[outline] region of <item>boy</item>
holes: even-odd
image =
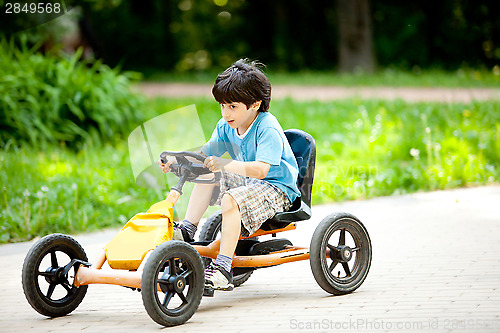
[[[205,272],[205,285],[220,290],[233,290],[231,265],[234,253],[240,234],[247,236],[255,232],[267,220],[279,212],[286,211],[300,194],[296,185],[298,169],[294,155],[279,123],[275,117],[268,112],[271,92],[270,82],[258,67],[258,63],[240,59],[218,76],[212,90],[214,96],[221,106],[222,119],[218,123],[208,143],[201,148],[201,153],[208,156],[203,165],[213,172],[221,171],[220,193],[216,203],[222,207],[222,228],[220,250],[216,260],[209,265]],[[198,224],[210,202],[215,185],[196,184],[189,200],[185,221],[174,232],[174,238],[192,242]],[[165,164],[159,163],[162,170],[168,173],[170,164],[175,163],[174,158]],[[232,160],[220,158],[226,151],[231,156]]]

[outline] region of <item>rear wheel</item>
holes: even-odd
[[[201,258],[196,250],[190,244],[180,241],[173,240],[164,243],[156,248],[149,257],[144,268],[141,281],[141,292],[144,305],[149,316],[157,323],[164,326],[173,326],[183,324],[193,316],[200,304],[204,287],[204,268]]]
[[[326,291],[332,294],[339,295],[350,293],[357,289],[364,281],[368,273],[371,263],[372,253],[371,242],[367,231],[363,224],[353,215],[346,213],[335,213],[324,218],[317,227],[312,237],[310,249],[310,263],[313,274],[318,284]]]
[[[220,210],[208,217],[202,228],[200,232],[199,241],[212,241],[217,239],[220,235],[222,223],[222,214]],[[249,279],[253,272],[254,271],[248,271],[238,272],[239,268],[233,268],[233,274],[234,272],[233,281],[234,287],[240,286]],[[212,260],[211,258],[203,258],[204,264],[206,268]]]
[[[79,265],[73,265],[71,260],[76,259],[87,262],[87,257],[84,250],[76,240],[71,237],[61,234],[52,234],[44,237],[35,243],[29,251],[24,262],[22,272],[22,282],[24,293],[30,305],[38,312],[43,315],[50,317],[57,317],[66,315],[76,309],[83,299],[87,291],[88,285],[77,287],[73,286],[73,279],[76,274]]]

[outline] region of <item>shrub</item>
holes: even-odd
[[[0,118],[0,148],[11,142],[15,144],[26,143],[34,147],[49,143],[62,143],[76,148],[86,142],[112,142],[125,135],[141,121],[140,107],[142,99],[129,91],[130,81],[138,78],[138,74],[129,72],[119,73],[119,69],[112,69],[98,61],[93,63],[81,61],[81,49],[71,56],[61,56],[37,53],[37,47],[29,49],[23,41],[18,48],[13,38],[9,41],[3,38],[0,42]]]

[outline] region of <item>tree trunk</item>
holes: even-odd
[[[374,72],[376,65],[372,35],[372,21],[369,0],[337,0],[337,10],[339,26],[339,72],[351,72],[359,70],[366,72]]]

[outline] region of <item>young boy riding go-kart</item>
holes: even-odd
[[[212,297],[214,290],[230,290],[247,280],[255,269],[290,262],[309,259],[315,279],[322,288],[332,294],[350,293],[359,287],[366,278],[371,262],[371,245],[369,236],[363,224],[350,214],[338,213],[327,216],[318,226],[313,235],[310,248],[297,247],[284,238],[260,242],[255,237],[295,229],[295,222],[308,219],[311,215],[311,196],[315,159],[315,143],[311,136],[300,130],[283,131],[275,117],[268,112],[271,88],[268,80],[255,64],[240,60],[217,77],[212,91],[221,108],[222,118],[218,123],[208,143],[198,152],[163,152],[160,158],[160,166],[164,172],[171,171],[180,178],[165,200],[154,205],[145,213],[139,213],[128,222],[119,234],[108,243],[102,253],[93,264],[88,263],[84,250],[73,238],[57,234],[44,237],[33,246],[26,258],[23,268],[23,286],[26,297],[35,310],[50,317],[61,316],[73,311],[83,299],[88,284],[99,283],[120,285],[141,290],[144,305],[151,318],[161,325],[170,326],[184,323],[195,313],[203,294]],[[173,224],[173,209],[187,180],[195,183],[184,221],[179,225]],[[220,205],[222,210],[208,218],[200,234],[200,241],[195,243],[193,237],[202,216],[210,203]],[[63,254],[67,261],[60,266],[59,254]],[[106,260],[112,269],[101,269]],[[231,160],[220,158],[225,153],[229,153]],[[334,273],[335,267],[342,267],[343,272]],[[204,174],[213,174],[209,180]],[[201,257],[205,258],[206,269]]]

